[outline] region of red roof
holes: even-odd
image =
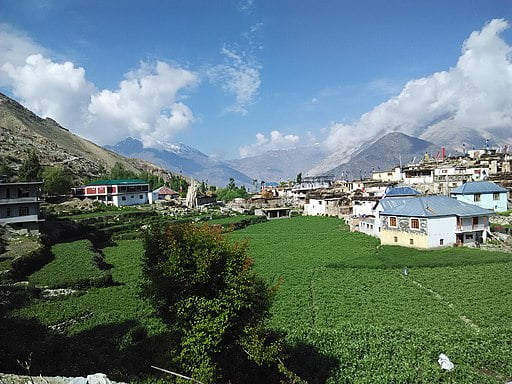
[[[178,192],[175,191],[167,187],[163,186],[159,188],[155,191],[159,194],[157,195],[178,195]]]

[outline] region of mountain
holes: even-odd
[[[50,118],[41,118],[14,100],[0,93],[0,158],[6,161],[11,168],[18,169],[23,160],[30,151],[35,151],[39,158],[42,165],[59,165],[67,168],[77,182],[87,177],[97,177],[103,169],[110,169],[117,163],[121,163],[126,169],[138,173],[142,171],[146,171],[163,176],[169,174],[166,170],[153,164],[137,159],[130,159],[105,149],[91,142],[72,133]]]
[[[128,138],[112,146],[104,147],[122,155],[146,160],[161,166],[175,172],[181,172],[199,180],[207,181],[211,185],[224,186],[228,184],[230,178],[233,178],[238,185],[244,185],[248,187],[252,185],[252,178],[237,170],[228,164],[224,162],[214,160],[207,155],[198,150],[183,144],[169,143],[160,143],[161,149],[151,148],[145,148],[139,140],[132,138]]]
[[[326,154],[318,144],[313,146],[306,146],[283,150],[276,150],[268,151],[260,155],[227,161],[231,166],[256,179],[260,180],[277,182],[283,180],[295,179],[298,173],[305,173],[311,166],[325,158]]]
[[[361,147],[351,156],[350,160],[328,171],[327,174],[333,174],[336,178],[358,179],[362,177],[371,177],[372,170],[386,170],[391,169],[397,166],[402,162],[404,164],[411,162],[414,158],[418,161],[424,156],[425,152],[435,155],[440,149],[440,147],[430,142],[403,134],[398,132],[393,132],[382,137],[371,144],[367,143]],[[447,147],[447,152],[451,149]]]

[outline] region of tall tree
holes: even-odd
[[[18,172],[18,179],[21,181],[40,181],[42,174],[42,168],[38,157],[35,151],[30,151],[27,157],[21,166]]]
[[[170,347],[171,367],[204,383],[251,382],[261,382],[255,370],[259,364],[273,364],[276,368],[281,341],[270,341],[266,325],[274,290],[252,270],[252,261],[247,255],[247,245],[243,243],[233,243],[221,234],[221,228],[205,225],[184,224],[168,226],[164,229],[155,226],[145,237],[144,275],[143,292],[170,327],[174,338]]]
[[[45,167],[42,172],[42,178],[44,182],[43,189],[45,192],[51,195],[59,195],[68,194],[71,192],[72,180],[71,175],[64,169],[60,167]]]

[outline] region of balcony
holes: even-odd
[[[485,224],[481,223],[483,224],[477,224],[471,225],[473,224],[463,225],[457,225],[456,228],[456,232],[459,233],[465,232],[478,231],[485,230],[486,228]]]
[[[34,196],[32,197],[13,198],[9,199],[0,199],[0,205],[9,205],[20,204],[39,203],[43,201],[43,200],[38,197]]]
[[[30,222],[39,222],[44,221],[43,219],[39,219],[38,215],[28,215],[24,216],[16,216],[10,217],[0,218],[0,224],[12,224]]]

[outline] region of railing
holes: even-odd
[[[32,197],[13,198],[7,199],[0,199],[0,205],[16,204],[33,203],[42,202],[43,200],[38,197],[34,196]]]
[[[481,230],[487,229],[486,228],[484,224],[473,224],[475,225],[470,224],[468,225],[457,225],[456,230],[458,232],[465,232]]]

